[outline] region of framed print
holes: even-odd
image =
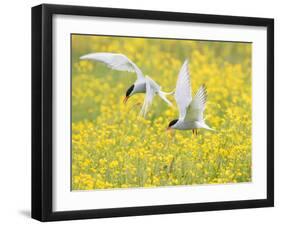
[[[274,23],[273,19],[120,9],[42,4],[32,8],[32,217],[41,221],[47,221],[126,216],[263,207],[274,206]]]

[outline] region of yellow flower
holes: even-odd
[[[118,161],[116,160],[112,160],[114,161],[110,162],[109,167],[113,169],[114,168],[118,166]]]

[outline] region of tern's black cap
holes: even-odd
[[[178,119],[174,119],[176,120],[173,120],[170,122],[168,127],[170,127],[177,123],[178,121]]]
[[[126,95],[126,97],[129,97],[134,88],[134,85],[133,85],[127,90]]]

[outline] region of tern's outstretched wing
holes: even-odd
[[[133,62],[128,58],[125,55],[116,53],[111,53],[99,52],[97,53],[91,53],[80,57],[81,60],[92,60],[104,63],[106,65],[110,68],[116,70],[123,71],[134,72],[137,74],[137,78],[138,80],[142,80],[145,78],[144,77],[141,70],[137,67],[135,63]]]
[[[186,116],[184,120],[187,121],[200,121],[198,122],[204,121],[203,115],[205,108],[207,97],[207,91],[205,85],[202,85],[197,92],[195,96],[190,104],[187,109]]]
[[[188,67],[188,62],[186,59],[182,66],[179,73],[174,96],[178,106],[179,112],[179,119],[183,119],[182,120],[185,118],[186,114],[187,107],[188,107],[192,100],[191,87],[190,77]]]

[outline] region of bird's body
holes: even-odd
[[[129,97],[137,93],[145,93],[145,99],[140,113],[143,117],[147,114],[149,106],[152,104],[153,99],[155,95],[159,95],[168,105],[172,106],[172,104],[166,97],[174,92],[167,93],[162,91],[160,86],[153,80],[148,76],[144,76],[141,70],[137,67],[135,63],[133,62],[123,54],[113,53],[90,53],[79,58],[82,60],[92,60],[104,63],[108,67],[115,70],[133,72],[137,74],[137,78],[133,85],[128,88],[124,101],[125,103]]]
[[[202,122],[196,121],[187,122],[183,120],[179,120],[174,127],[175,128],[179,130],[190,130],[202,128],[204,127],[204,123],[203,125]]]
[[[137,93],[146,93],[146,83],[142,81],[140,82],[138,82],[134,83],[134,94]]]
[[[202,128],[212,130],[205,122],[203,115],[207,98],[207,91],[205,86],[203,85],[200,87],[193,99],[192,100],[190,77],[187,59],[182,66],[180,71],[178,77],[176,88],[174,96],[178,106],[179,112],[179,118],[174,120],[169,123],[168,129],[187,130],[192,130],[197,132],[197,130]]]

